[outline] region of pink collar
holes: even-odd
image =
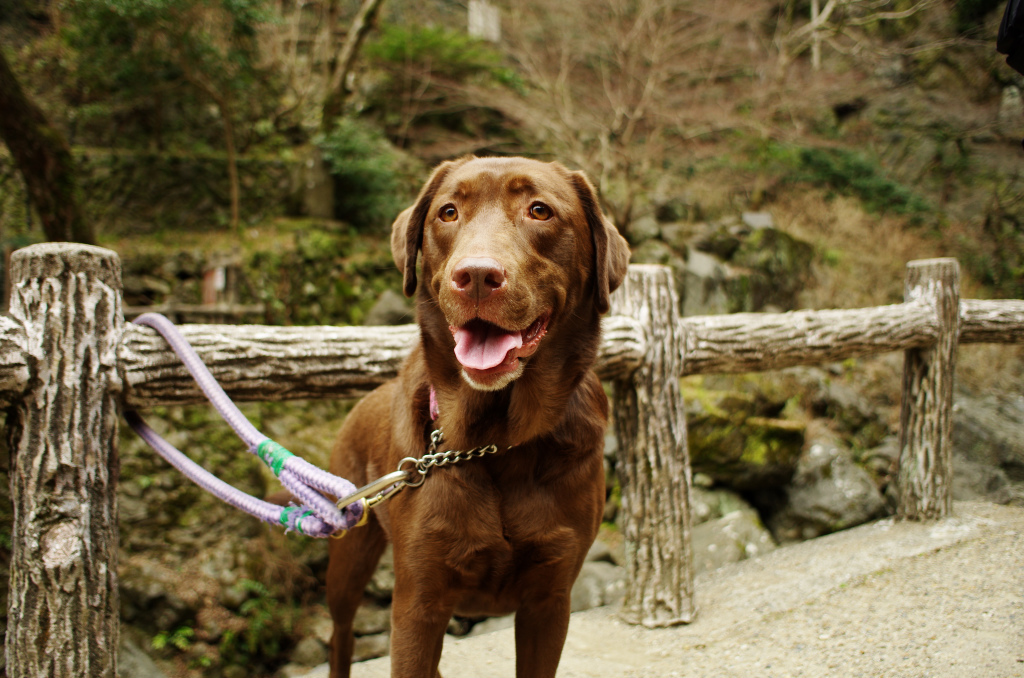
[[[436,389],[430,384],[429,395],[429,413],[432,420],[437,420],[440,415]]]

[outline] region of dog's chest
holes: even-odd
[[[521,598],[541,589],[571,585],[583,556],[592,542],[600,510],[600,491],[590,482],[574,488],[573,476],[581,478],[576,474],[547,473],[523,466],[509,468],[483,463],[457,470],[435,489],[444,499],[444,507],[429,523],[427,532],[421,536],[437,544],[444,544],[444,567],[463,592],[463,600],[459,607],[463,613],[502,614],[515,610]],[[580,493],[599,499],[580,503]],[[600,482],[600,474],[585,474]],[[573,501],[565,501],[566,497],[574,495]]]

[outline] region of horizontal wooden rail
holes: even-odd
[[[844,310],[799,311],[786,313],[745,313],[684,318],[680,323],[686,339],[684,374],[751,372],[838,361],[850,358],[925,346],[935,341],[937,330],[934,310],[924,303],[915,302],[896,305]]]
[[[396,375],[401,364],[418,338],[417,325],[386,327],[280,327],[221,325],[181,325],[180,329],[230,396],[240,402],[312,398],[359,398]],[[154,330],[128,324],[120,356],[125,386],[123,401],[126,406],[139,409],[155,405],[185,404],[204,401],[203,395],[177,357]],[[634,371],[643,360],[646,350],[643,330],[634,319],[618,316],[603,319],[604,339],[599,356],[598,371],[605,380]]]
[[[199,324],[180,327],[231,397],[242,401],[360,397],[393,376],[418,335],[416,325],[389,327],[278,327]],[[934,342],[937,330],[934,311],[922,301],[868,308],[836,310],[807,310],[784,313],[746,313],[682,318],[679,328],[685,338],[684,375],[759,371],[830,362],[926,346]],[[127,325],[120,353],[124,375],[124,405],[135,408],[200,402],[204,399],[183,366],[153,329]],[[1024,343],[1024,300],[963,300],[960,304],[960,343]],[[614,315],[603,320],[604,339],[599,357],[598,372],[604,380],[619,378],[639,367],[646,351],[645,333],[635,320]],[[23,391],[29,372],[24,358],[24,329],[13,318],[0,316],[0,406],[8,406]]]
[[[1024,343],[1024,300],[962,300],[959,305],[960,325],[959,343]]]

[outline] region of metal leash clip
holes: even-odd
[[[365,508],[371,508],[392,496],[408,484],[408,474],[404,471],[399,470],[388,474],[360,488],[353,493],[338,500],[336,504],[339,510],[361,500],[366,500]]]
[[[433,430],[427,453],[421,458],[406,457],[399,462],[398,469],[360,488],[353,493],[338,500],[335,504],[339,510],[362,500],[364,510],[362,518],[357,526],[365,524],[370,509],[392,497],[405,487],[418,487],[422,485],[429,470],[434,467],[440,467],[497,452],[498,448],[494,444],[465,451],[453,451],[437,452],[437,448],[444,440],[442,429]],[[343,537],[347,530],[343,530],[336,538]],[[412,468],[403,469],[409,462],[413,464]],[[419,478],[414,479],[418,473]]]

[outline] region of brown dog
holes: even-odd
[[[413,205],[401,213],[393,225],[392,250],[408,296],[416,295],[421,339],[395,379],[374,391],[355,407],[343,425],[331,460],[331,471],[360,485],[396,470],[402,458],[423,456],[435,427],[444,430],[443,449],[465,450],[495,443],[499,453],[432,470],[421,487],[405,489],[373,511],[368,524],[331,543],[326,595],[334,623],[330,676],[349,676],[354,614],[387,541],[393,542],[395,572],[391,645],[392,677],[436,678],[445,630],[453,613],[469,616],[515,614],[515,635],[518,678],[554,677],[569,623],[571,588],[597,532],[604,504],[602,448],[608,408],[605,394],[592,369],[599,343],[599,315],[608,310],[609,296],[624,277],[630,252],[625,241],[601,213],[592,186],[583,174],[551,164],[520,158],[467,158],[439,165]],[[420,277],[415,266],[421,251]]]

